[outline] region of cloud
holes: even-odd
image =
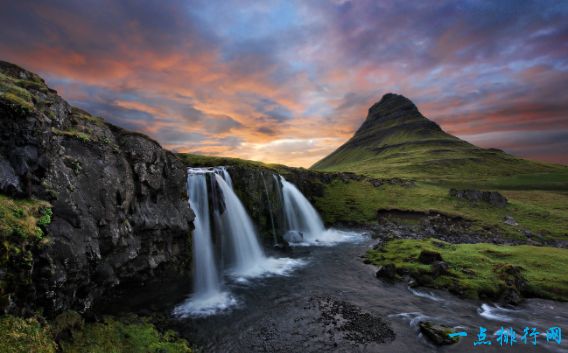
[[[269,3],[246,0],[157,2],[148,0],[30,1],[5,3],[0,14],[0,56],[39,73],[69,101],[116,124],[150,134],[168,148],[309,166],[349,138],[362,122],[369,106],[388,92],[398,92],[414,100],[424,114],[458,136],[532,158],[567,163],[559,150],[565,147],[557,139],[555,133],[568,130],[568,4],[556,1],[438,1],[434,3],[361,0],[326,1],[277,0]],[[513,145],[505,142],[517,135],[527,143]]]

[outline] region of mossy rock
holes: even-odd
[[[455,343],[459,342],[459,337],[449,337],[450,334],[454,333],[454,329],[445,325],[437,324],[430,322],[420,322],[419,327],[422,334],[431,342],[438,346],[455,344]]]
[[[8,315],[0,317],[0,353],[56,353],[56,345],[51,335],[49,327],[40,323],[36,318],[20,318]]]

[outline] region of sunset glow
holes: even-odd
[[[500,148],[515,155],[549,162],[568,163],[568,3],[555,1],[437,2],[389,1],[245,1],[131,1],[16,1],[3,4],[0,14],[0,59],[12,62],[38,73],[69,102],[122,127],[144,132],[174,151],[236,157],[308,167],[346,141],[363,121],[370,106],[388,92],[397,92],[413,100],[425,116],[439,123],[445,130],[482,147]]]

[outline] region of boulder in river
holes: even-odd
[[[302,232],[294,230],[289,230],[291,231],[286,232],[283,237],[284,240],[290,243],[298,243],[303,242],[304,238],[304,236]]]
[[[379,267],[376,273],[376,277],[380,279],[384,279],[390,281],[394,280],[396,277],[396,267],[393,263],[389,263]]]
[[[444,325],[432,323],[432,322],[425,321],[419,323],[420,332],[432,343],[439,346],[444,345],[449,345],[457,343],[460,339],[457,337],[451,337],[448,335],[454,332],[453,328]]]

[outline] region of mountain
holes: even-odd
[[[369,109],[367,118],[351,139],[329,155],[313,165],[312,169],[323,171],[349,171],[363,174],[387,177],[406,177],[428,179],[460,180],[464,178],[487,178],[520,174],[549,172],[566,167],[530,161],[514,157],[500,150],[479,148],[444,131],[439,125],[423,116],[412,101],[401,95],[390,93],[385,95]]]

